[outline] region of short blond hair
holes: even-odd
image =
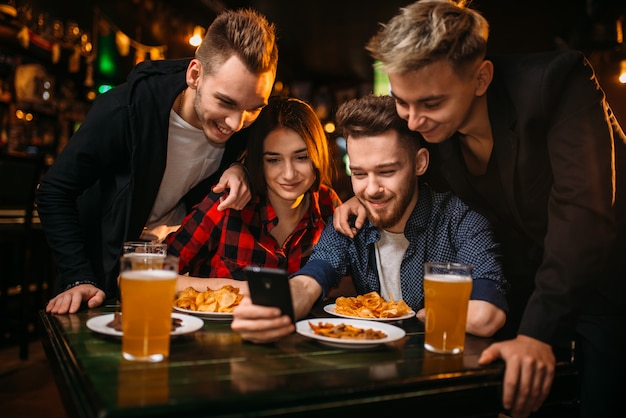
[[[422,0],[402,8],[399,14],[395,16],[386,24],[382,24],[379,32],[372,37],[366,46],[372,57],[381,62],[382,70],[388,73],[403,73],[416,70],[442,59],[447,59],[453,64],[453,68],[459,73],[468,65],[485,57],[489,32],[488,22],[480,13],[468,7],[468,1],[438,0]]]

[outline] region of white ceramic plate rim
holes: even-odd
[[[393,325],[384,323],[372,323],[371,321],[350,319],[332,318],[311,318],[296,322],[296,332],[301,335],[314,339],[331,346],[342,348],[368,348],[393,342],[401,339],[407,334],[403,329]],[[316,324],[320,322],[325,323],[329,323],[334,325],[345,324],[364,329],[370,329],[383,332],[388,336],[384,338],[376,340],[358,340],[340,339],[318,335],[310,327],[309,322]]]
[[[346,318],[364,320],[370,321],[391,322],[411,318],[415,315],[415,311],[412,310],[406,315],[398,317],[386,318],[370,318],[358,317],[341,314],[335,312],[336,304],[332,303],[324,306],[324,311],[335,316]]]
[[[232,312],[207,312],[197,311],[181,308],[174,305],[174,310],[190,315],[200,317],[204,319],[223,320],[232,320],[233,316]]]
[[[114,319],[114,314],[105,314],[91,318],[86,323],[87,327],[94,332],[111,336],[121,337],[123,333],[106,325]],[[204,326],[204,322],[199,318],[193,316],[176,313],[172,313],[172,317],[180,319],[182,321],[182,325],[171,332],[172,336],[182,335],[194,332],[200,329]]]

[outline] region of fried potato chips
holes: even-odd
[[[242,299],[243,295],[239,293],[239,289],[230,285],[225,285],[216,290],[212,290],[208,286],[206,291],[200,292],[191,287],[187,287],[184,291],[180,292],[174,303],[176,307],[201,312],[232,312]]]
[[[387,301],[375,291],[363,295],[359,295],[355,297],[338,297],[335,302],[335,312],[338,314],[362,318],[394,318],[404,316],[411,312],[411,308],[402,300],[396,302],[392,299]]]
[[[336,325],[329,323],[318,322],[318,324],[309,321],[309,325],[315,334],[326,337],[342,339],[365,340],[371,340],[382,339],[388,337],[385,333],[379,330],[367,329],[359,328],[352,325],[340,323]]]

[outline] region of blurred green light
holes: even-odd
[[[99,70],[103,75],[112,76],[116,74],[116,68],[115,63],[112,57],[108,55],[101,55],[99,58]]]
[[[98,40],[98,48],[97,67],[100,75],[107,77],[115,77],[118,70],[116,60],[116,55],[115,34],[112,32],[105,35],[101,35]]]
[[[111,85],[103,84],[98,87],[98,91],[100,95],[101,94],[105,93],[113,88],[113,86]]]
[[[376,60],[374,64],[374,71],[373,94],[380,96],[385,95],[389,95],[391,90],[389,79],[388,75],[382,70],[382,65],[381,61]]]

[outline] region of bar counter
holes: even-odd
[[[485,366],[476,364],[480,354],[493,340],[467,335],[465,351],[459,355],[434,354],[423,349],[423,324],[415,318],[392,323],[406,330],[406,337],[395,343],[371,349],[347,349],[333,348],[295,333],[275,344],[259,345],[242,341],[238,334],[231,331],[229,321],[205,320],[202,328],[194,333],[172,337],[170,359],[160,363],[136,363],[121,359],[121,339],[94,333],[85,326],[88,318],[116,311],[117,305],[109,304],[103,307],[65,315],[52,315],[41,311],[39,317],[44,335],[42,341],[69,417],[175,416],[180,417],[239,417],[264,416],[357,417],[388,416],[405,411],[414,411],[410,416],[465,417],[496,417],[502,412],[501,397],[504,363],[498,362]],[[558,408],[576,401],[576,376],[570,352],[557,354],[558,365],[552,390],[543,409]],[[315,318],[328,316],[319,305],[312,311]]]

